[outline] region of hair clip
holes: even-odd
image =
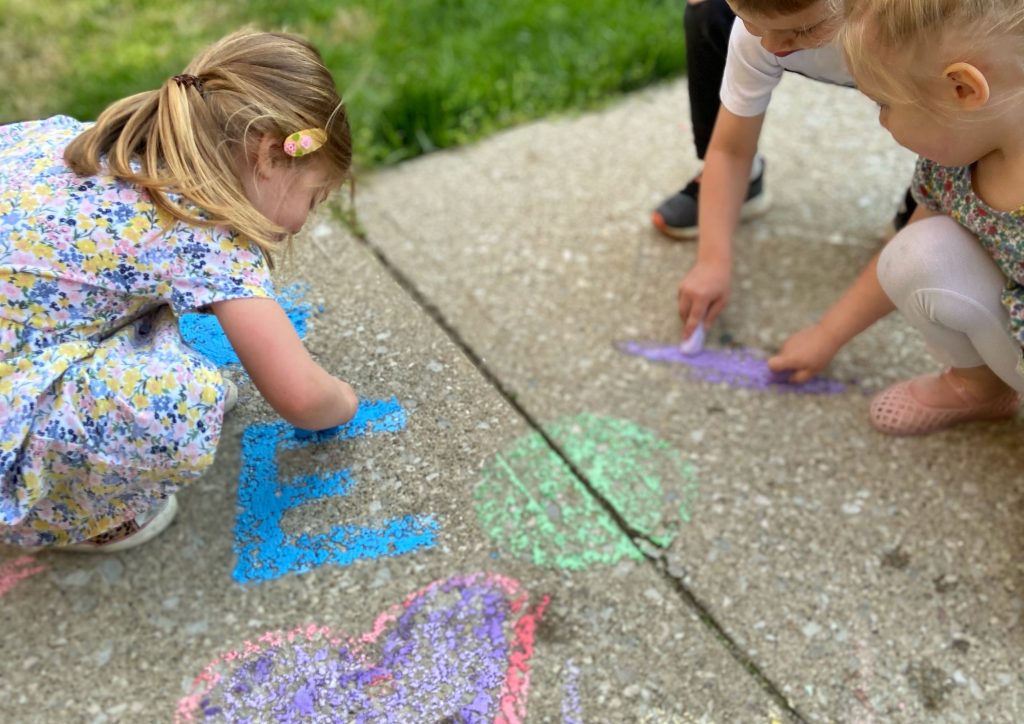
[[[172,77],[172,80],[180,87],[184,87],[186,88],[190,86],[194,88],[199,92],[202,93],[202,80],[197,76],[189,74],[180,74]]]
[[[283,143],[283,150],[289,156],[297,158],[316,151],[326,142],[326,135],[324,131],[318,128],[312,128],[295,132],[288,136]]]

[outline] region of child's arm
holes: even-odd
[[[274,410],[288,422],[300,428],[315,430],[330,428],[348,422],[356,412],[358,400],[352,388],[345,382],[330,375],[312,359],[281,306],[275,300],[262,298],[243,298],[215,303],[212,308],[238,357],[257,388]]]
[[[732,113],[723,106],[719,111],[706,156],[700,187],[698,216],[699,222],[699,237],[696,263],[678,284],[679,314],[684,323],[684,337],[688,338],[700,322],[710,325],[727,304],[730,291],[732,238],[740,217],[740,211],[748,188],[751,166],[756,153],[764,116],[743,117]]]
[[[840,349],[857,335],[894,310],[895,306],[880,285],[876,274],[880,252],[876,253],[855,280],[817,323],[795,333],[785,341],[779,353],[768,360],[768,366],[774,372],[791,371],[789,381],[796,383],[806,382],[826,366]],[[907,223],[911,223],[938,213],[919,204]]]
[[[895,307],[877,280],[877,265],[880,251],[871,260],[840,298],[817,323],[795,333],[784,342],[779,353],[768,360],[768,366],[774,372],[790,371],[789,382],[802,383],[810,379],[828,364],[839,350],[858,334],[892,311]]]

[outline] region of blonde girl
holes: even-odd
[[[911,223],[884,248],[840,301],[817,324],[791,337],[771,364],[775,369],[792,369],[800,379],[822,368],[846,341],[895,307],[923,334],[932,351],[947,365],[944,371],[895,384],[873,398],[870,413],[874,426],[890,434],[924,434],[964,421],[1009,419],[1016,416],[1024,389],[1024,123],[1024,4],[1019,0],[845,0],[845,25],[840,34],[857,87],[880,105],[879,120],[896,141],[920,155],[912,190],[920,206]]]
[[[143,543],[166,527],[175,513],[174,491],[194,480],[212,463],[231,392],[213,364],[182,343],[176,317],[195,310],[214,313],[258,390],[284,419],[300,427],[319,430],[351,419],[358,403],[351,386],[325,372],[310,357],[273,294],[269,270],[273,256],[301,228],[311,210],[345,179],[351,164],[350,129],[334,82],[315,48],[291,35],[240,31],[217,42],[159,88],[114,102],[91,126],[64,116],[0,127],[0,542],[28,547],[51,546],[93,551],[115,551]]]

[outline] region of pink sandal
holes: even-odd
[[[946,370],[938,376],[957,394],[963,405],[956,408],[939,408],[920,403],[911,393],[910,386],[914,379],[893,385],[873,397],[870,407],[870,420],[874,427],[887,434],[901,436],[924,435],[963,422],[971,421],[1011,419],[1015,417],[1021,402],[1021,394],[1011,389],[991,400],[980,403]]]

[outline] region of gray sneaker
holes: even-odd
[[[698,235],[698,203],[700,187],[699,177],[689,182],[685,188],[663,201],[652,214],[652,223],[663,234],[673,239],[680,240],[695,239]],[[770,207],[770,198],[764,190],[764,166],[762,161],[761,173],[750,182],[745,200],[741,209],[741,220],[748,220],[764,214]]]

